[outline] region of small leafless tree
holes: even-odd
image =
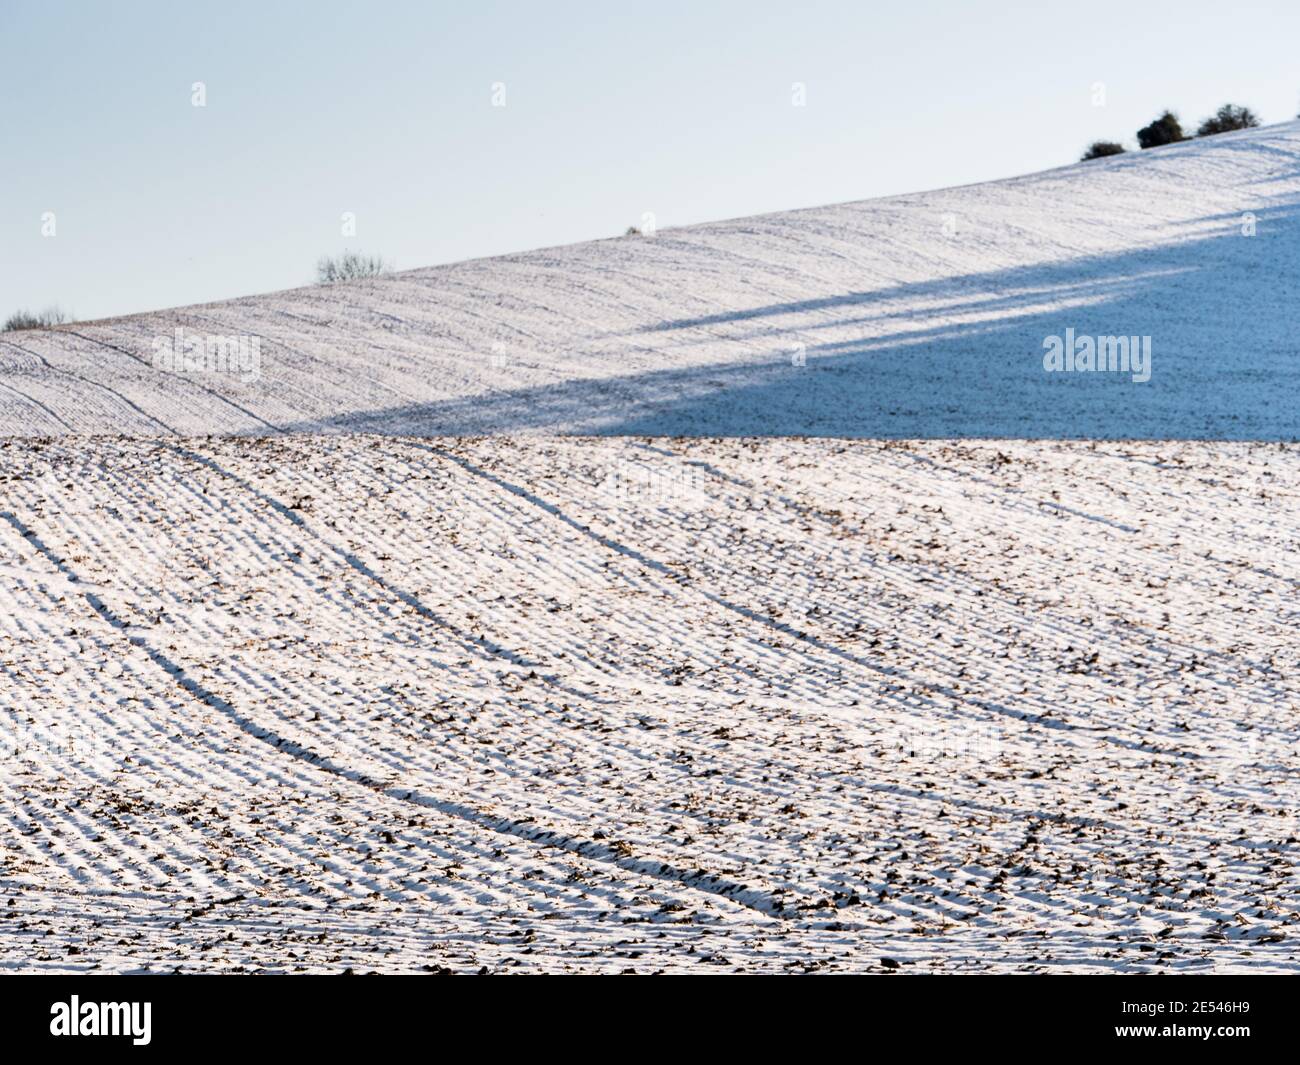
[[[6,321],[3,327],[3,331],[11,331],[48,328],[69,321],[69,316],[57,307],[51,307],[34,314],[24,310],[20,310],[11,315]]]
[[[337,256],[323,256],[317,264],[317,278],[319,282],[325,283],[383,276],[391,271],[390,265],[381,257],[347,251]]]

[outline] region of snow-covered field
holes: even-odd
[[[703,226],[0,339],[0,969],[306,971],[1300,970],[1300,801],[1295,784],[1300,705],[1300,459],[1295,316],[1300,127],[1294,124],[984,186]],[[1042,337],[1065,331],[1153,336],[1152,381],[1042,372]],[[185,331],[262,337],[260,379],[158,372],[150,365],[151,337]]]
[[[456,969],[867,968],[887,957],[918,969],[1297,967],[1295,740],[1300,648],[1296,645],[1300,453],[1278,445],[323,438],[6,444],[0,514],[6,763],[0,963],[35,968]]]
[[[1300,335],[1295,314],[1300,283],[1300,123],[1294,122],[988,184],[691,227],[406,272],[381,281],[322,286],[43,332],[0,335],[0,433],[183,434],[363,431],[423,435],[519,432],[937,438],[966,437],[1300,439]],[[1044,373],[1043,341],[1068,329],[1085,336],[1151,336],[1152,380],[1139,384],[1117,373]],[[173,374],[153,369],[154,342],[171,340],[181,335],[261,338],[258,374]]]

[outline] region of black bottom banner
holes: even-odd
[[[497,1018],[486,1033],[497,1051],[513,1035],[531,1047],[551,1029],[636,1041],[639,1028],[683,1022],[682,1036],[701,1049],[718,1052],[751,1035],[766,1037],[778,1017],[786,1028],[801,1018],[799,1041],[853,1039],[878,1048],[900,1039],[913,1050],[1045,1051],[1135,1045],[1181,1054],[1197,1043],[1217,1053],[1232,1054],[1290,1046],[1295,1027],[1294,984],[1281,977],[891,977],[841,978],[831,984],[783,978],[781,989],[751,979],[728,987],[699,988],[674,981],[596,984],[590,980],[555,1001],[528,981],[439,983],[437,987],[417,977],[342,979],[331,977],[64,977],[9,976],[1,978],[0,1014],[9,1061],[21,1052],[140,1053],[188,1051],[331,1052],[398,1050],[437,1031],[461,1031],[476,1018]],[[734,1009],[751,995],[758,1009]],[[698,1046],[704,1033],[712,1034],[714,1045]]]

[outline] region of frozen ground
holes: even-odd
[[[0,848],[0,967],[151,970],[872,969],[887,957],[907,970],[1300,970],[1296,795],[1300,449],[1274,444],[574,439],[463,440],[293,436],[274,440],[11,441],[0,446],[0,705],[7,730]]]
[[[1300,439],[1300,343],[1296,315],[1300,278],[1300,124],[1294,122],[989,184],[661,231],[653,237],[616,239],[405,272],[388,279],[310,288],[43,332],[0,335],[0,433],[180,434],[362,431],[424,435],[539,432],[677,435],[810,435],[865,438],[1101,438]],[[1079,335],[1152,337],[1152,380],[1139,385],[1118,374],[1047,374],[1042,369],[1043,339],[1072,328]],[[152,366],[154,340],[184,334],[261,337],[260,377],[160,374]]]
[[[733,221],[0,338],[0,969],[71,970],[841,970],[1300,970],[1296,763],[1300,705],[1300,420],[1296,296],[1300,272],[1300,124],[1294,123],[987,185]],[[1065,333],[1153,337],[1152,380],[1042,372],[1043,338]],[[258,378],[155,370],[152,346],[176,331],[261,338]]]

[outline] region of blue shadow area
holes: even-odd
[[[1196,237],[1135,251],[954,277],[651,324],[628,336],[638,344],[672,353],[703,344],[734,344],[739,360],[590,381],[584,380],[350,415],[292,427],[422,435],[453,435],[550,429],[597,434],[710,437],[791,435],[874,438],[1187,439],[1296,441],[1300,433],[1300,211],[1290,206],[1258,213],[1256,235],[1243,235],[1240,215],[1199,220]],[[1130,374],[1106,371],[1048,373],[1043,367],[1044,339],[1071,329],[1079,336],[1151,337],[1151,380],[1138,384]],[[794,366],[790,354],[802,346],[806,362]]]

